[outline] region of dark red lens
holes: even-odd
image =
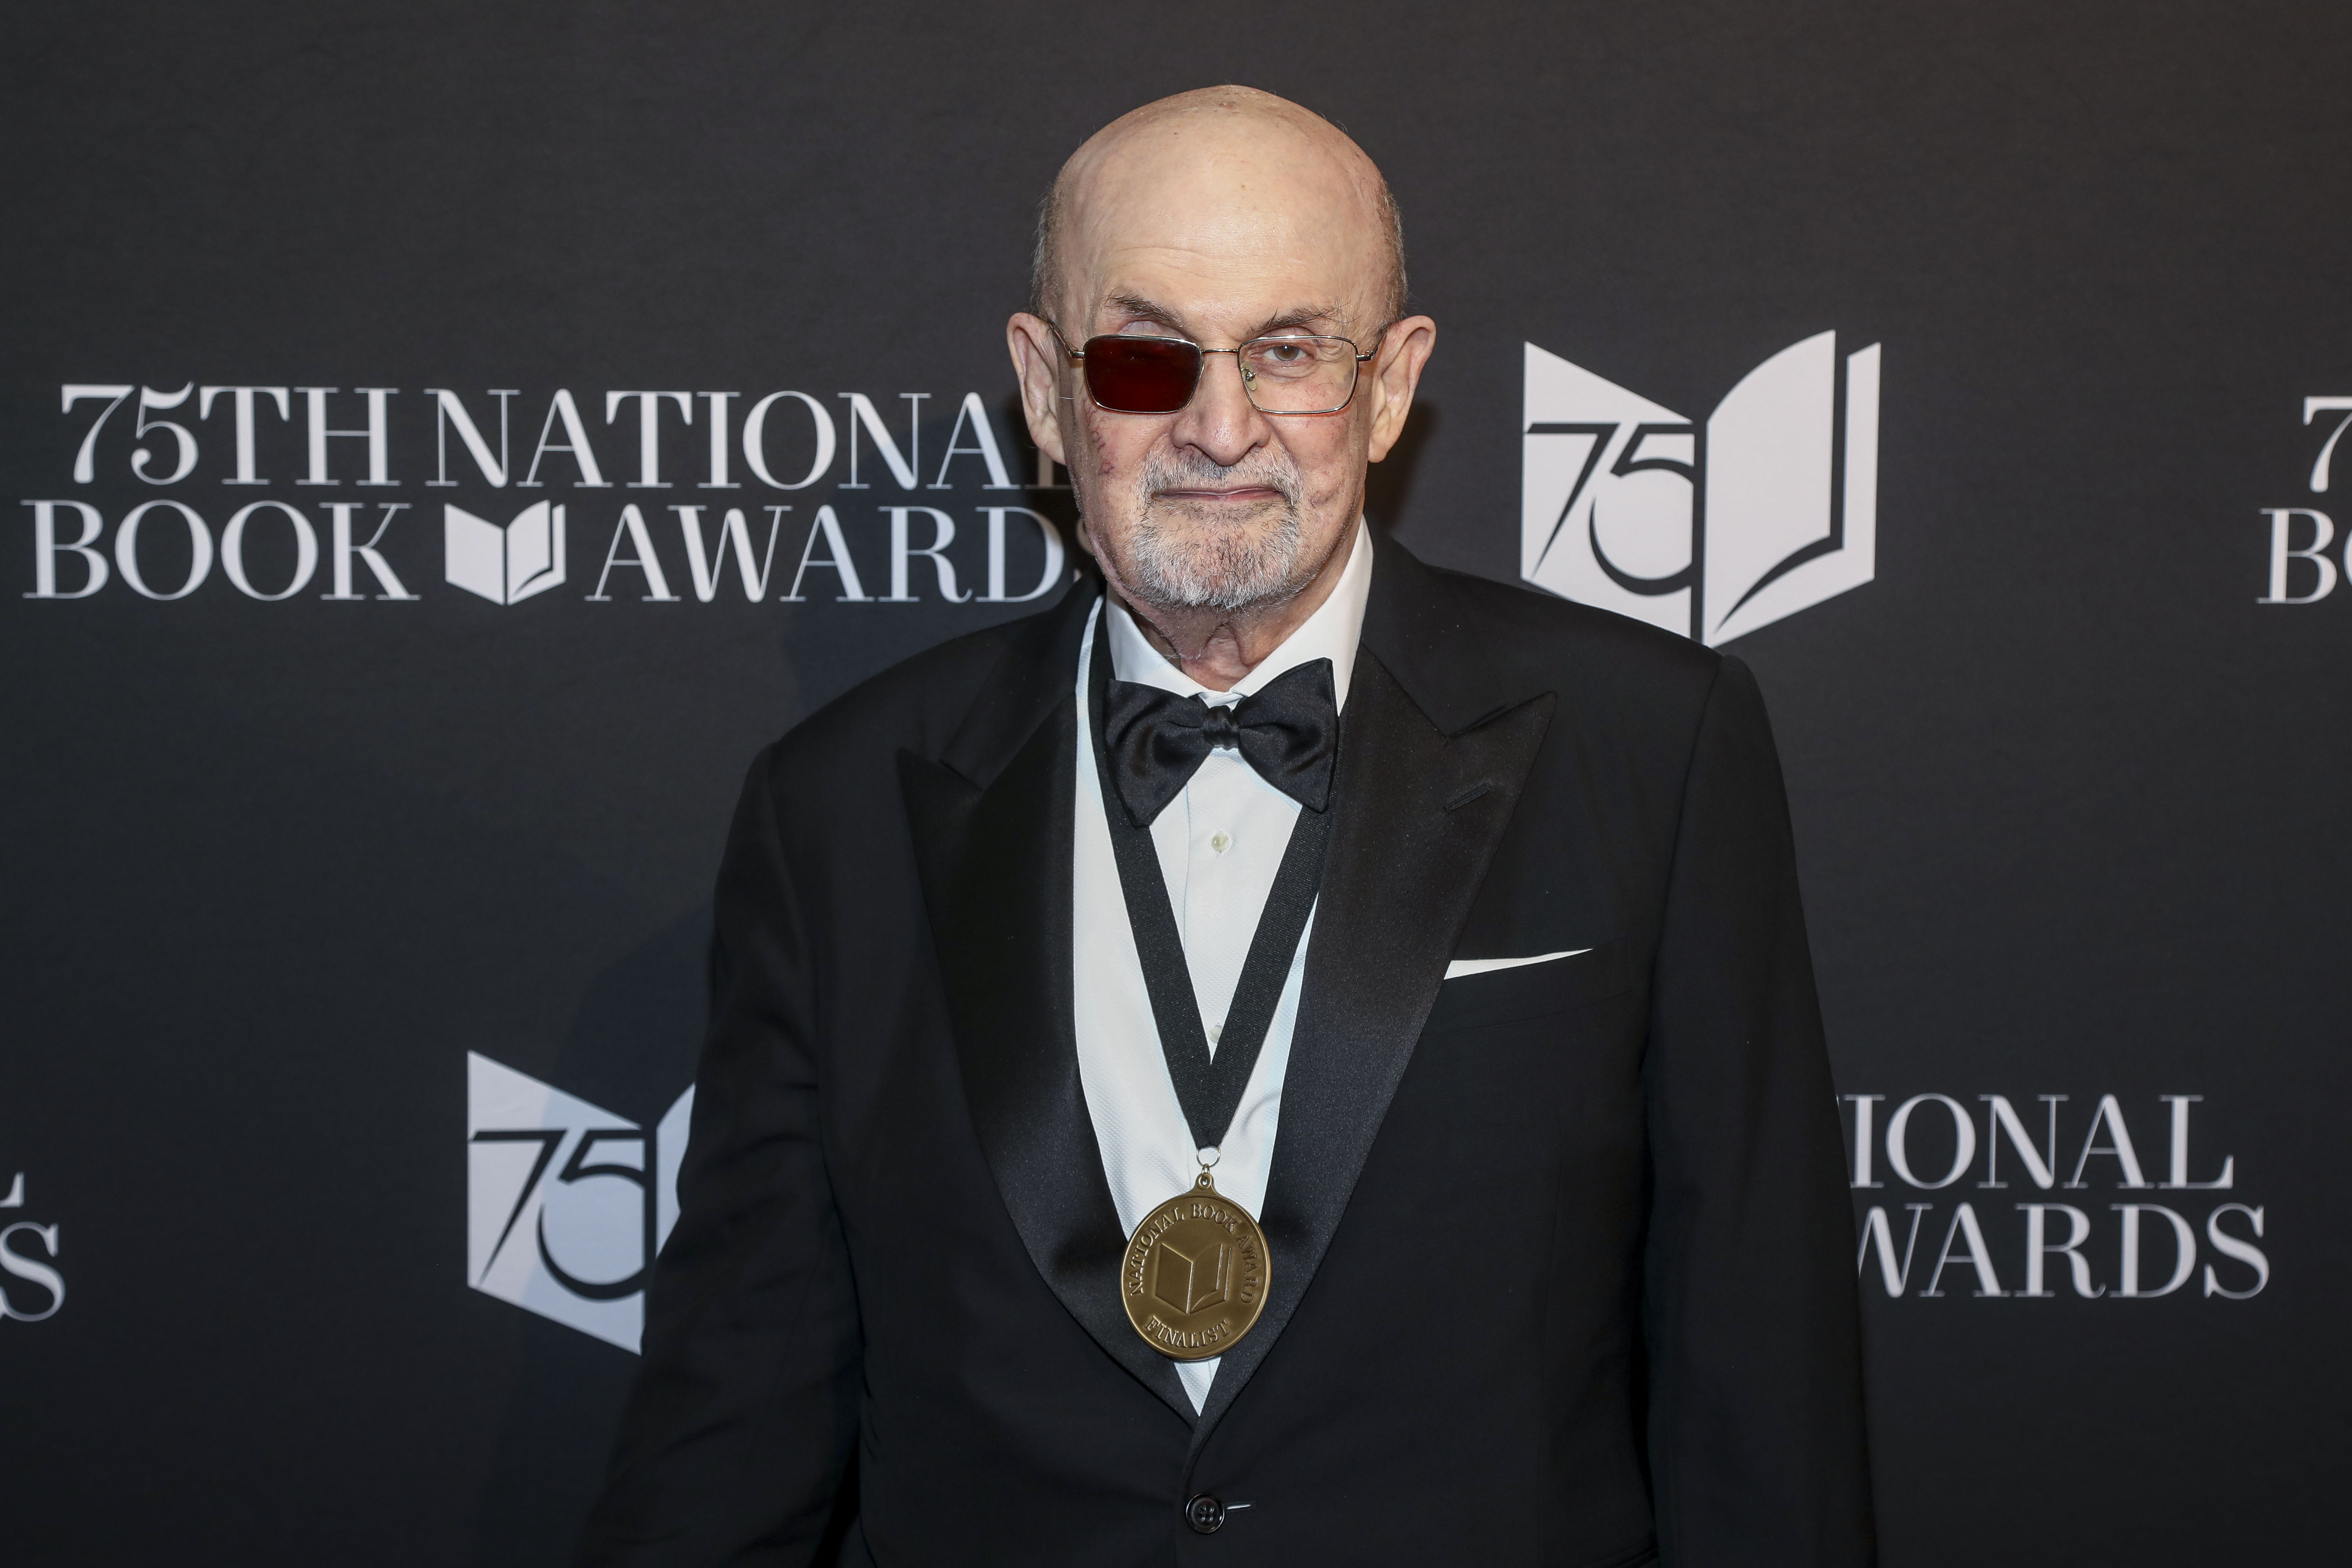
[[[1202,354],[1195,345],[1181,341],[1134,336],[1097,336],[1086,342],[1084,366],[1088,391],[1097,405],[1108,411],[1136,414],[1167,414],[1181,409],[1192,398],[1201,374]]]

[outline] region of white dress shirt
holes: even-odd
[[[1078,746],[1074,846],[1074,1026],[1083,1089],[1122,1229],[1129,1237],[1146,1213],[1192,1187],[1202,1163],[1167,1068],[1121,889],[1091,743]],[[1213,1053],[1300,806],[1231,751],[1213,751],[1150,829]],[[1097,617],[1107,615],[1114,676],[1222,706],[1237,702],[1287,671],[1318,658],[1330,658],[1337,700],[1343,710],[1370,584],[1372,548],[1360,520],[1349,562],[1328,600],[1228,693],[1204,689],[1151,647],[1125,608],[1103,602],[1090,616],[1076,675],[1081,735],[1092,735],[1088,681]],[[1218,1192],[1261,1216],[1313,920],[1310,914],[1265,1041],[1228,1131],[1212,1157]],[[1219,1359],[1176,1363],[1195,1410],[1204,1405]]]

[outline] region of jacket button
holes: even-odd
[[[1204,1493],[1193,1496],[1185,1505],[1184,1517],[1191,1529],[1202,1535],[1213,1534],[1224,1523],[1226,1506],[1216,1497]]]

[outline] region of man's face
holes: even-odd
[[[1081,371],[1034,316],[1014,317],[1012,337],[1033,438],[1072,473],[1091,546],[1116,587],[1144,605],[1229,611],[1287,601],[1323,569],[1360,514],[1366,464],[1385,455],[1401,427],[1433,328],[1422,320],[1394,325],[1382,318],[1390,275],[1381,223],[1363,189],[1325,152],[1293,139],[1239,136],[1226,127],[1199,126],[1108,157],[1076,181],[1064,221],[1062,300],[1054,323],[1072,348],[1100,333],[1180,337],[1213,351],[1272,334],[1349,337],[1366,353],[1349,405],[1332,414],[1265,414],[1253,405],[1234,354],[1207,354],[1199,386],[1186,407],[1164,416],[1107,413],[1087,395]]]

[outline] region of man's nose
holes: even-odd
[[[1171,434],[1176,444],[1192,447],[1222,467],[1232,467],[1273,435],[1269,422],[1250,402],[1237,355],[1227,352],[1204,354],[1201,383],[1192,398],[1179,416]]]

